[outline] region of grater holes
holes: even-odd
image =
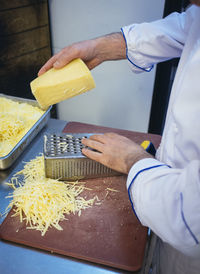
[[[53,157],[70,157],[70,155],[72,155],[76,157],[81,156],[82,158],[82,148],[85,147],[82,143],[82,139],[84,138],[88,138],[90,137],[85,134],[63,135],[59,135],[55,133],[48,136],[47,135],[46,150],[46,154],[48,153],[49,157],[50,155]]]

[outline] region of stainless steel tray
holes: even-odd
[[[32,127],[24,136],[15,146],[6,156],[0,157],[0,170],[3,170],[9,168],[30,143],[39,132],[46,124],[50,117],[50,111],[52,107],[49,107],[47,110],[41,117]],[[0,97],[4,97],[20,103],[27,103],[33,106],[35,106],[39,107],[39,105],[36,100],[27,99],[10,96],[3,94],[0,93]]]

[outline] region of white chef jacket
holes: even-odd
[[[157,258],[154,273],[165,274],[200,274],[200,8],[193,4],[185,13],[173,13],[164,19],[150,23],[136,24],[123,27],[122,31],[127,45],[127,57],[134,72],[150,71],[156,63],[176,57],[181,57],[172,88],[166,121],[161,143],[156,155],[156,159],[143,159],[133,165],[128,175],[127,186],[130,199],[136,215],[142,224],[151,228],[160,239],[157,246]]]

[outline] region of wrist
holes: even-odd
[[[95,48],[96,52],[96,56],[103,62],[103,61],[116,60],[126,59],[126,44],[123,36],[122,33],[118,32],[120,33],[113,33],[97,38],[94,40],[96,44]]]
[[[130,156],[128,160],[127,158],[127,165],[126,163],[127,169],[127,174],[128,174],[133,165],[137,163],[139,161],[145,159],[150,158],[154,159],[154,156],[153,156],[144,150],[144,151],[141,152],[136,155],[133,156],[133,154],[131,158]]]

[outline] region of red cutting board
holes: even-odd
[[[126,189],[126,176],[110,177],[87,180],[86,186],[93,191],[86,190],[82,195],[86,198],[94,197],[96,194],[99,198],[101,203],[83,211],[80,217],[76,214],[67,216],[68,220],[60,223],[64,231],[58,231],[52,228],[42,237],[39,231],[27,230],[24,222],[20,223],[19,218],[11,217],[13,212],[12,209],[0,227],[0,238],[10,241],[72,257],[118,268],[130,271],[136,271],[140,269],[142,265],[147,237],[147,229],[141,225],[133,213]],[[79,132],[90,133],[97,132],[101,133],[110,131],[122,134],[134,140],[139,143],[146,139],[151,140],[157,148],[160,141],[160,136],[107,128],[74,122],[67,124],[63,132],[75,133]],[[111,191],[106,188],[116,189],[116,191]]]

